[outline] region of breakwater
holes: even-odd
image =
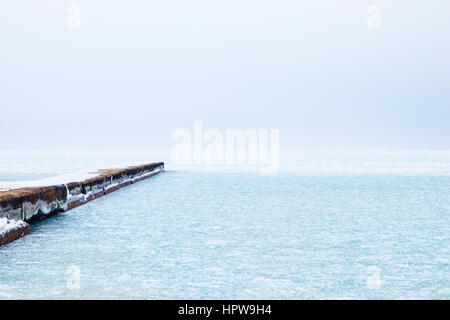
[[[90,174],[90,177],[81,181],[74,181],[45,186],[33,187],[23,187],[0,190],[0,246],[15,240],[29,233],[30,229],[29,224],[49,217],[55,214],[64,212],[74,208],[136,182],[149,178],[159,173],[164,170],[164,162],[155,163],[116,169],[101,169],[94,173]]]

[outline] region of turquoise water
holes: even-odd
[[[419,154],[345,155],[300,155],[283,159],[279,173],[272,176],[260,176],[257,170],[238,168],[184,168],[167,165],[168,171],[32,226],[32,234],[0,249],[0,298],[37,298],[202,299],[342,299],[371,299],[450,298],[450,155]],[[59,156],[49,159],[19,156],[2,157],[0,161],[0,178],[12,180],[20,171],[22,176],[31,179],[67,172],[85,167],[87,161],[94,166],[112,161],[110,157]],[[124,153],[122,160],[131,158]]]

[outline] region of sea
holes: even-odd
[[[76,171],[159,161],[166,161],[166,171],[156,176],[122,189],[77,208],[32,225],[31,234],[0,248],[0,299],[450,299],[450,152],[445,150],[329,150],[287,151],[281,153],[279,170],[271,175],[262,175],[257,165],[240,166],[212,165],[176,165],[171,163],[170,154],[131,150],[16,151],[0,151],[0,182],[37,180]]]

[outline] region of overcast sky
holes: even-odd
[[[178,128],[192,128],[193,120],[202,120],[205,128],[280,128],[280,147],[289,149],[318,148],[450,148],[450,2],[446,0],[398,0],[394,1],[334,0],[309,1],[287,0],[182,0],[146,1],[134,0],[76,1],[48,0],[35,1],[3,0],[0,5],[0,149],[53,148],[112,148],[136,147],[166,149],[172,148],[171,133]],[[368,5],[377,5],[381,10],[381,29],[374,30],[367,27]],[[79,5],[81,17],[80,29],[67,29],[68,5]]]

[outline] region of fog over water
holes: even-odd
[[[274,0],[180,0],[158,1],[132,0],[59,0],[21,1],[3,0],[0,7],[0,186],[82,171],[161,161],[166,163],[166,172],[31,226],[31,234],[0,248],[0,299],[24,298],[261,299],[405,298],[450,299],[450,125],[450,2],[441,0],[312,1]],[[253,129],[257,132],[276,132],[278,139],[273,175],[261,175],[261,163],[236,165],[175,163],[173,133],[185,132],[195,142],[195,123],[201,124],[203,132],[224,134],[227,129]]]
[[[440,0],[422,1],[418,0],[376,1],[345,0],[341,1],[242,0],[147,1],[141,0],[75,1],[45,0],[41,1],[2,1],[0,5],[0,59],[2,63],[0,75],[0,137],[0,149],[43,148],[123,148],[170,149],[170,134],[177,128],[192,128],[193,120],[202,120],[206,128],[280,128],[280,144],[283,149],[314,148],[389,148],[414,149],[449,148],[450,88],[450,2]],[[68,6],[75,3],[80,9],[80,29],[66,28],[69,17]],[[380,10],[380,29],[368,29],[368,5],[376,5]]]

